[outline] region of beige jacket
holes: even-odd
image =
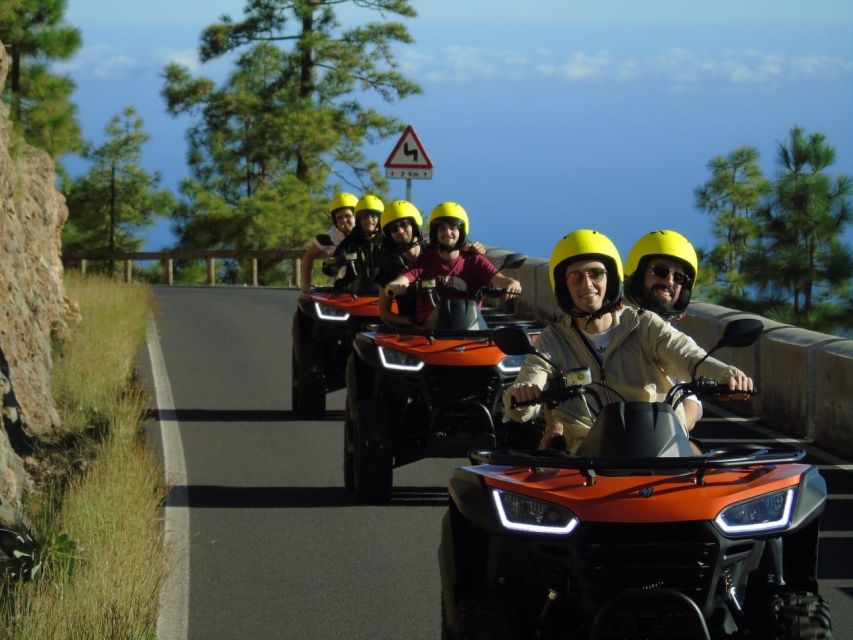
[[[572,317],[567,315],[558,323],[544,329],[536,344],[537,349],[548,357],[564,372],[570,369],[589,367],[593,381],[602,382],[628,400],[652,402],[662,401],[676,380],[691,380],[693,366],[707,353],[690,338],[653,313],[628,307],[612,313],[614,320],[607,350],[597,358],[572,324]],[[542,404],[513,410],[510,406],[510,394],[515,384],[530,383],[542,389],[550,375],[555,373],[550,365],[536,355],[527,356],[514,384],[505,393],[503,398],[506,414],[515,421],[524,422],[537,417]],[[593,418],[581,399],[571,399],[553,409],[553,419],[563,423],[568,450],[574,451],[593,425]],[[699,367],[698,375],[724,382],[741,371],[713,358],[709,358]],[[604,405],[621,400],[616,394],[594,385]],[[681,406],[677,410],[683,423],[683,410]],[[595,400],[589,399],[590,404],[595,410]]]

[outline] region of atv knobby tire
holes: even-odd
[[[790,592],[775,594],[770,600],[770,623],[767,637],[776,640],[830,640],[832,636],[831,631],[831,621],[828,603],[822,596],[809,592]]]
[[[369,400],[356,403],[354,421],[355,453],[353,463],[354,483],[357,499],[361,503],[383,504],[390,501],[393,478],[393,458],[389,416],[386,407],[377,401]]]
[[[507,603],[491,595],[481,594],[461,601],[457,606],[457,627],[455,635],[451,629],[449,637],[455,640],[520,640],[523,636],[517,619],[512,613]]]
[[[343,467],[344,485],[347,490],[354,490],[354,451],[355,447],[354,440],[354,426],[350,414],[348,403],[345,409],[344,432],[344,454]]]
[[[326,399],[325,382],[321,376],[311,370],[304,361],[309,358],[304,358],[301,364],[294,354],[292,361],[292,404],[295,414],[304,419],[319,419],[324,417],[326,409]]]

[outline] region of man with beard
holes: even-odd
[[[513,408],[513,399],[519,402],[538,401],[549,378],[554,375],[553,363],[562,372],[580,368],[589,369],[593,383],[603,384],[601,398],[605,405],[620,400],[650,402],[661,402],[677,377],[688,378],[698,366],[698,375],[711,378],[737,392],[733,398],[747,397],[753,388],[753,381],[741,371],[709,356],[692,340],[656,315],[623,304],[623,266],[617,249],[607,237],[595,230],[583,229],[566,234],[555,246],[549,264],[549,276],[558,306],[565,314],[559,322],[544,329],[535,345],[548,361],[536,355],[527,356],[515,381],[505,392],[503,398],[506,415],[518,422],[527,422],[537,416],[542,408],[540,404]],[[545,411],[546,428],[539,448],[548,448],[555,437],[562,436],[566,449],[574,452],[593,426],[593,415],[584,404],[573,399]],[[674,410],[683,423],[685,416],[680,405]]]
[[[641,237],[630,250],[625,266],[625,295],[628,301],[640,309],[652,311],[671,324],[684,316],[691,298],[692,289],[698,273],[698,259],[693,245],[680,233],[670,230],[655,230]],[[701,402],[694,396],[688,396],[685,400],[685,426],[691,431],[703,414]]]
[[[386,293],[384,287],[403,272],[408,270],[429,245],[428,239],[422,238],[420,227],[424,223],[420,212],[411,202],[399,199],[391,202],[382,213],[381,224],[383,235],[383,258],[379,272],[375,280],[381,287],[379,298],[380,319],[387,324],[409,326],[414,325],[416,296],[408,294],[396,296],[397,312],[393,311],[390,297]],[[485,253],[485,247],[479,242],[465,244],[461,251],[481,255]]]
[[[385,294],[389,297],[405,294],[409,285],[417,280],[435,278],[441,301],[448,302],[460,299],[472,304],[477,292],[489,284],[505,288],[508,296],[514,297],[521,294],[521,287],[518,281],[500,273],[494,265],[482,255],[461,251],[471,230],[467,213],[461,205],[453,202],[444,202],[435,207],[429,216],[429,228],[430,246],[425,252],[421,252],[410,268],[385,286]],[[430,296],[418,296],[415,313],[415,323],[422,326],[433,328],[438,320],[440,308],[432,306]]]

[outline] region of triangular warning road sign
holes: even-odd
[[[391,153],[386,161],[384,165],[387,169],[432,169],[433,165],[431,160],[424,147],[411,125],[408,125]]]

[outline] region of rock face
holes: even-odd
[[[12,523],[19,509],[22,493],[30,483],[20,458],[27,454],[32,437],[47,437],[58,426],[59,418],[51,395],[52,335],[65,335],[63,272],[61,260],[61,230],[68,214],[63,196],[55,189],[54,161],[45,153],[14,140],[7,104],[0,102],[0,389],[3,395],[2,418],[3,428],[0,432],[0,524]],[[4,86],[9,64],[5,49],[0,42],[0,87]]]

